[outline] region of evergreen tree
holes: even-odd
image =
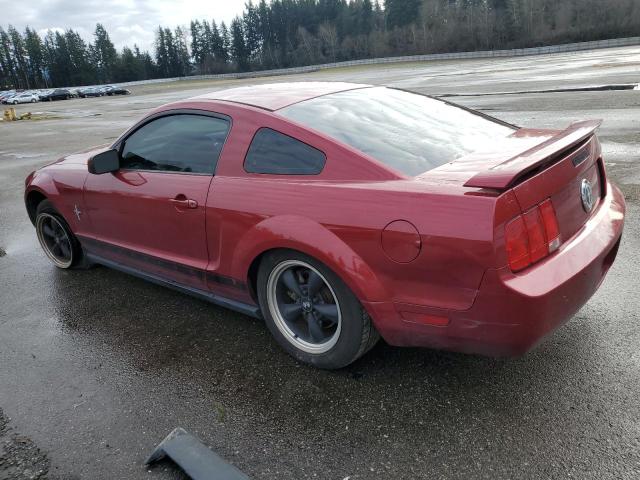
[[[32,85],[37,88],[47,87],[44,76],[44,45],[42,40],[35,30],[26,27],[24,36],[25,40],[25,47],[28,59],[28,74]]]
[[[385,0],[385,4],[387,23],[388,28],[402,27],[417,21],[421,4],[421,0]]]
[[[206,20],[203,20],[202,25],[202,29],[201,36],[203,44],[203,50],[206,56],[204,57],[213,58],[213,44],[214,44],[212,28]]]
[[[369,35],[375,27],[375,20],[373,6],[371,0],[363,0],[360,9],[359,19],[360,25],[359,32],[365,35]]]
[[[230,43],[231,43],[229,31],[224,21],[221,23],[220,32],[221,42],[220,55],[221,53],[220,60],[226,64],[230,59]]]
[[[84,85],[93,83],[97,80],[87,46],[84,41],[77,32],[70,29],[65,32],[64,36],[66,47],[68,54],[68,60],[65,60],[69,66],[68,79],[68,86]],[[115,67],[112,63],[111,68]]]
[[[156,56],[156,60],[159,76],[165,78],[170,77],[171,73],[170,62],[168,48],[165,37],[165,32],[162,27],[158,27],[156,34],[155,46]]]
[[[137,80],[139,74],[137,66],[137,60],[132,49],[124,47],[117,60],[114,73],[115,82],[120,82],[135,79]]]
[[[237,64],[240,71],[244,71],[248,70],[249,56],[249,52],[245,40],[242,21],[239,17],[235,17],[231,23],[231,48],[233,59]]]
[[[164,28],[164,40],[167,54],[168,68],[168,73],[167,77],[173,77],[180,76],[180,63],[178,51],[174,37],[174,36],[170,28]]]
[[[27,59],[27,54],[22,36],[13,26],[9,25],[8,29],[8,33],[11,44],[11,54],[13,59],[19,86],[28,89],[32,87],[29,81]]]
[[[94,35],[95,39],[94,43],[96,67],[99,76],[99,80],[103,82],[110,82],[112,77],[112,72],[116,62],[117,54],[116,50],[107,32],[102,24],[98,23],[95,30]]]
[[[261,32],[260,17],[258,12],[258,8],[254,6],[251,0],[246,5],[246,9],[242,17],[243,25],[242,24],[245,34],[245,39],[247,54],[250,59],[254,58],[258,53],[261,46]]]
[[[228,59],[228,54],[226,50],[225,43],[214,19],[211,28],[211,50],[214,57],[217,62],[221,64],[225,64]]]
[[[207,52],[207,41],[205,35],[205,30],[198,20],[190,22],[191,44],[191,50],[194,62],[201,67],[205,60]]]
[[[175,68],[178,76],[183,76],[191,74],[191,67],[189,50],[188,49],[186,36],[181,27],[176,27],[174,34],[174,37],[177,63]]]
[[[137,80],[143,80],[152,78],[156,78],[157,74],[157,68],[150,55],[147,51],[141,52],[138,46],[134,44],[134,55],[136,59]]]
[[[57,55],[54,33],[49,30],[45,36],[43,44],[43,62],[45,66],[43,72],[44,79],[47,86],[60,86],[63,84],[57,82],[53,72],[53,68]]]
[[[2,70],[4,86],[14,88],[18,87],[18,81],[12,55],[12,47],[10,38],[4,29],[0,26],[0,67]]]
[[[55,83],[59,85],[70,85],[70,78],[72,71],[72,66],[68,48],[65,36],[57,30],[54,35],[54,43],[55,47],[53,64],[51,65],[52,75],[55,79]]]

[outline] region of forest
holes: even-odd
[[[157,26],[153,51],[142,51],[136,44],[117,51],[103,25],[97,24],[92,39],[83,38],[73,29],[49,31],[43,35],[28,26],[22,32],[10,25],[0,28],[0,89],[17,88],[25,89],[88,85],[205,74],[238,72],[308,65],[347,60],[389,56],[528,47],[640,35],[640,0],[387,0],[383,3],[376,0],[261,0],[256,3],[248,0],[242,13],[227,24],[211,19],[194,19],[188,26]]]

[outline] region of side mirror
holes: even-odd
[[[102,174],[119,170],[120,164],[119,154],[116,149],[111,149],[98,154],[88,160],[88,171],[93,174]]]

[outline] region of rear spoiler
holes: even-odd
[[[480,172],[467,181],[464,186],[471,187],[497,189],[505,189],[511,187],[521,178],[542,165],[590,137],[601,124],[603,120],[592,120],[574,123],[564,130],[538,145],[506,161],[488,169]]]

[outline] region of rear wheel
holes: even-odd
[[[62,269],[77,268],[87,268],[91,265],[86,259],[80,243],[73,234],[67,223],[48,200],[43,200],[38,206],[36,212],[35,226],[38,239],[41,246],[47,256],[55,266]]]
[[[320,368],[337,369],[350,364],[374,346],[379,337],[368,315],[356,297],[341,279],[323,264],[308,256],[297,252],[283,250],[269,253],[261,263],[258,275],[258,293],[260,305],[268,327],[279,344],[298,360]]]

